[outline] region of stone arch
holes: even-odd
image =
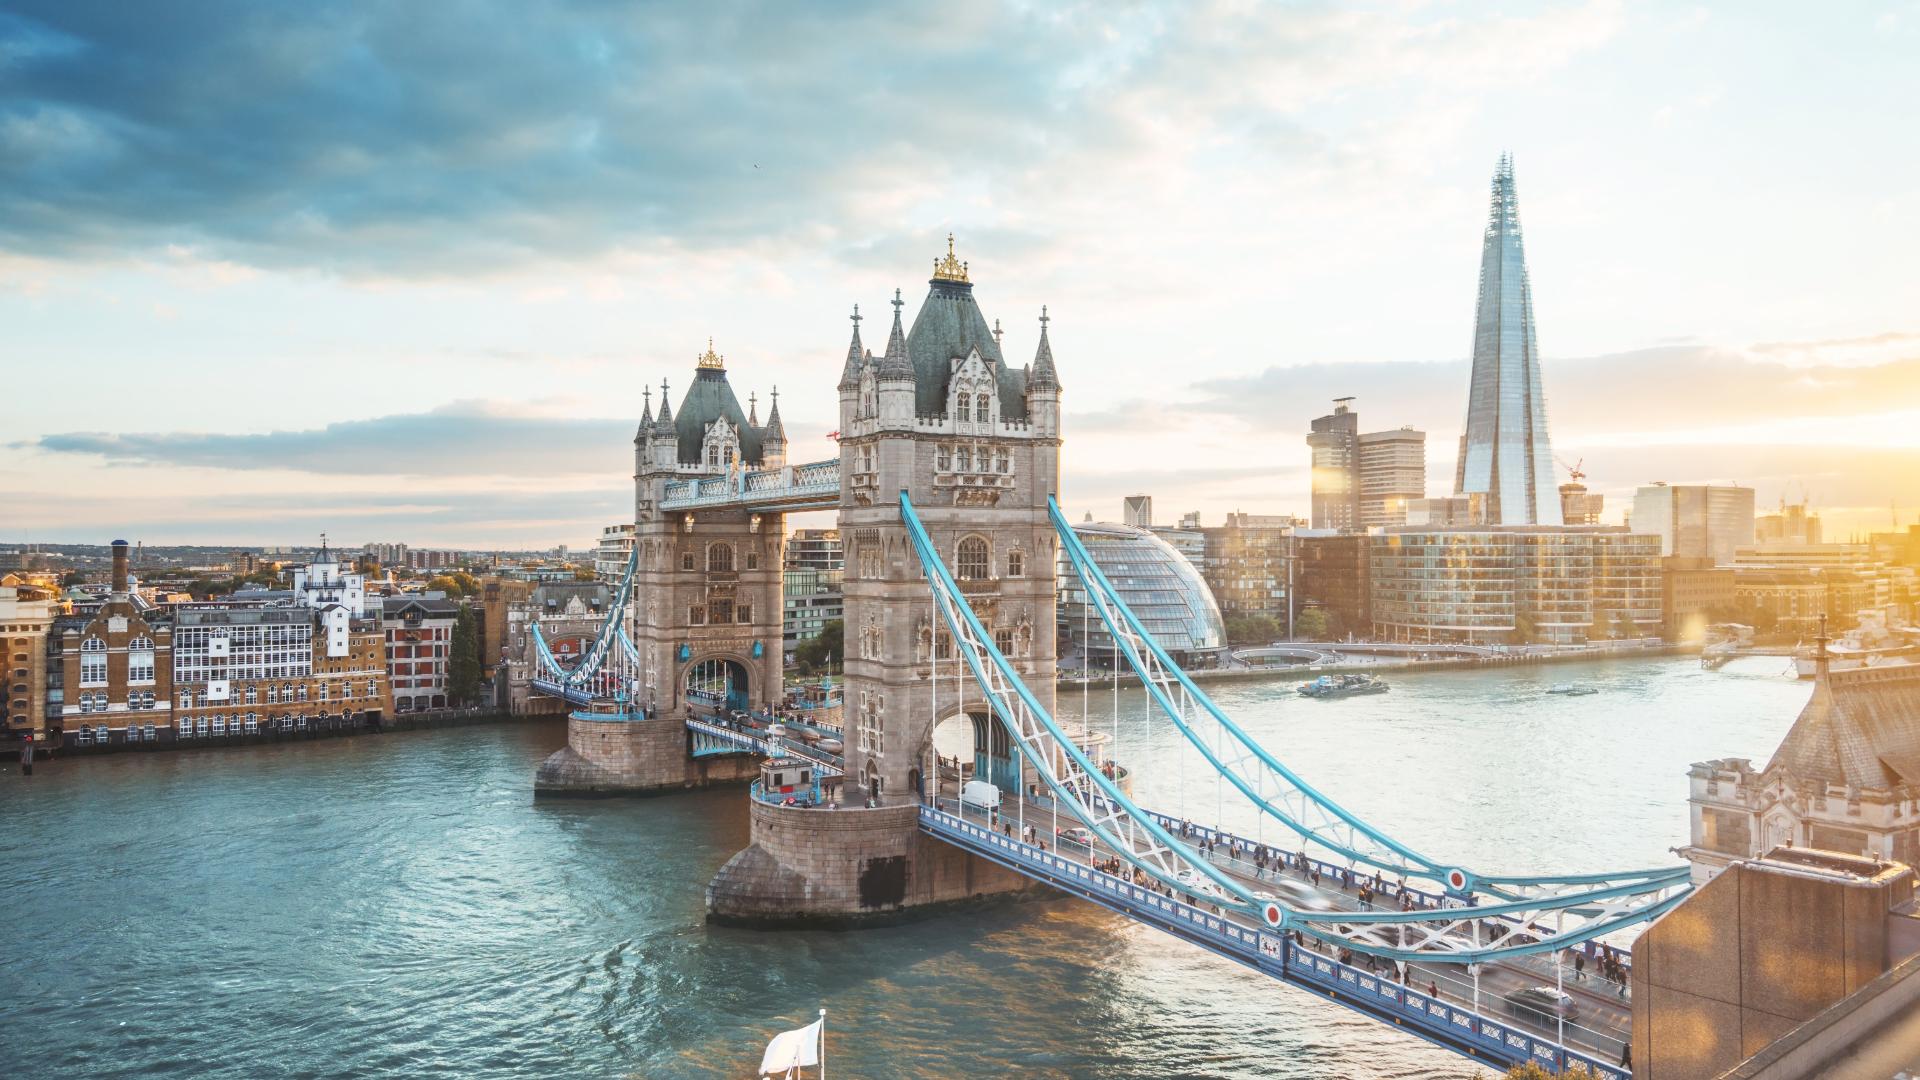
[[[708,653],[694,657],[682,665],[678,683],[681,697],[689,707],[700,706],[731,711],[750,709],[751,701],[753,663],[745,658],[733,653]]]
[[[989,782],[1011,794],[1019,794],[1021,787],[1021,772],[1018,755],[1014,751],[1011,737],[986,704],[976,703],[944,709],[931,728],[931,738],[937,761],[951,764],[935,768],[937,776],[958,781],[981,780]],[[955,721],[965,719],[970,757],[962,756],[962,747],[955,739]],[[952,764],[957,756],[960,767],[955,777]],[[943,749],[941,745],[943,727],[948,745]]]

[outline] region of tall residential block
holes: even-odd
[[[1311,525],[1317,529],[1354,529],[1358,522],[1358,417],[1350,407],[1351,397],[1336,398],[1333,411],[1312,421],[1307,443],[1311,450]]]
[[[1456,468],[1455,494],[1485,493],[1491,525],[1561,525],[1561,503],[1556,489],[1530,291],[1511,158],[1503,155],[1493,180],[1488,223],[1484,235],[1468,406]]]

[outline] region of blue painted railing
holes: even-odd
[[[1600,1080],[1630,1080],[1631,1071],[1485,1015],[1426,994],[1293,943],[1280,932],[1241,925],[1209,909],[1185,903],[1150,886],[1142,886],[941,809],[922,804],[919,811],[920,827],[924,832],[1035,879],[1220,954],[1269,975],[1326,994],[1331,1000],[1383,1019],[1450,1050],[1509,1066],[1532,1060],[1558,1072],[1578,1061]]]

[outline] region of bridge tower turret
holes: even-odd
[[[675,415],[663,380],[659,415],[652,417],[649,399],[635,438],[634,544],[639,554],[627,625],[637,655],[639,674],[629,689],[629,714],[601,719],[576,714],[569,722],[569,746],[550,757],[535,777],[538,794],[657,791],[746,778],[758,766],[748,758],[689,758],[684,723],[690,710],[762,709],[783,697],[781,664],[784,515],[724,506],[674,511],[663,509],[670,487],[737,485],[742,471],[785,463],[785,434],[775,409],[765,428],[745,414],[727,379],[724,359],[709,342]]]
[[[937,783],[932,739],[936,725],[957,718],[972,729],[976,775],[1015,793],[1024,789],[1021,766],[1004,731],[968,676],[937,617],[898,506],[905,490],[978,614],[1047,709],[1053,706],[1055,670],[1055,544],[1046,502],[1058,486],[1058,384],[1043,333],[1042,365],[1031,371],[1010,368],[975,300],[968,266],[955,257],[950,240],[910,329],[903,322],[899,292],[885,352],[877,359],[861,347],[857,319],[839,382],[841,481],[839,526],[844,550],[844,707],[846,779],[840,809],[829,812],[753,803],[752,845],[724,866],[708,889],[711,917],[753,923],[855,919],[930,903],[1028,887],[1022,878],[918,834],[918,803],[924,786]],[[939,700],[930,692],[938,664]]]

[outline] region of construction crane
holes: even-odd
[[[1580,458],[1573,464],[1569,465],[1564,459],[1556,455],[1555,460],[1568,471],[1571,480],[1579,483],[1587,474],[1580,468],[1584,463],[1584,457]]]

